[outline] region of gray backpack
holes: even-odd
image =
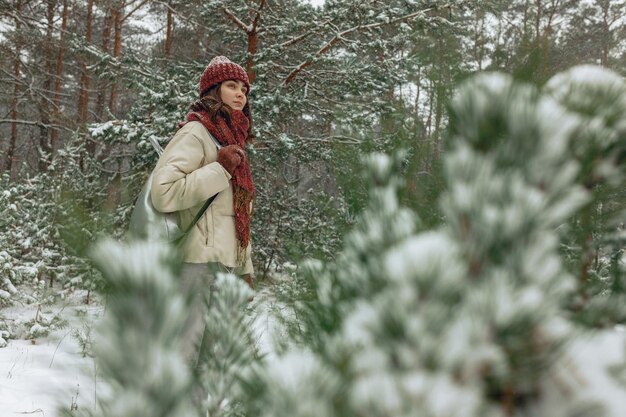
[[[129,227],[129,234],[131,238],[138,239],[160,240],[165,241],[177,246],[181,245],[185,238],[203,215],[216,197],[217,194],[210,197],[196,215],[191,223],[184,231],[179,227],[176,213],[163,213],[156,210],[152,203],[151,196],[152,180],[155,172],[152,172],[141,191],[136,201],[131,215]],[[150,137],[150,141],[160,158],[164,150],[154,137]],[[219,151],[222,146],[210,133],[209,135]]]

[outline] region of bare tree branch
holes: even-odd
[[[227,8],[223,8],[224,13],[239,27],[247,33],[250,31],[250,27],[248,26],[238,18]]]
[[[267,0],[261,0],[260,6],[258,10],[256,10],[256,15],[252,24],[251,32],[256,32],[257,27],[260,20],[261,13],[265,5],[267,4]]]
[[[144,5],[150,1],[148,0],[142,0],[137,6],[124,16],[122,17],[121,21],[122,23],[139,9]]]
[[[74,130],[61,125],[48,123],[44,123],[40,121],[33,121],[14,119],[0,119],[0,124],[11,123],[15,123],[25,125],[32,125],[47,128],[57,128],[62,129],[73,132]]]

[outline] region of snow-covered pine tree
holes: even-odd
[[[625,224],[626,214],[626,194],[625,190],[626,168],[626,84],[621,76],[605,69],[593,66],[579,66],[553,77],[547,84],[547,91],[571,112],[577,115],[578,128],[570,150],[581,166],[578,180],[594,197],[570,222],[569,235],[565,243],[565,251],[573,272],[577,276],[578,293],[571,303],[581,322],[594,326],[607,326],[626,322],[626,276],[623,271],[626,242]]]
[[[255,317],[246,308],[252,293],[249,287],[240,279],[233,275],[218,272],[214,290],[207,300],[206,326],[203,343],[200,348],[200,364],[196,383],[201,384],[208,394],[208,415],[216,417],[233,417],[242,415],[242,405],[246,400],[246,388],[241,382],[241,373],[255,364],[259,359],[256,347],[256,336],[253,330]]]
[[[452,150],[444,157],[448,190],[440,201],[447,223],[437,230],[413,234],[411,215],[400,215],[391,175],[379,175],[390,170],[393,161],[379,154],[369,166],[373,176],[370,202],[335,265],[313,264],[309,277],[312,298],[297,303],[292,328],[299,328],[293,343],[282,342],[282,354],[254,374],[253,383],[260,388],[250,405],[249,414],[273,416],[500,416],[543,415],[549,409],[560,416],[602,415],[583,392],[573,392],[567,401],[547,405],[544,395],[546,386],[558,384],[556,362],[577,333],[565,307],[577,284],[560,257],[559,248],[568,220],[595,197],[580,183],[581,164],[571,152],[582,119],[536,87],[519,83],[503,74],[482,74],[464,84],[450,107]]]
[[[102,240],[92,250],[92,257],[98,269],[102,272],[107,288],[106,314],[100,326],[94,347],[99,374],[107,388],[99,391],[98,405],[96,410],[79,409],[78,413],[66,410],[66,415],[84,415],[104,417],[169,416],[198,416],[198,411],[191,406],[191,373],[183,358],[179,348],[181,334],[187,315],[185,302],[178,289],[176,278],[179,262],[174,251],[165,244],[156,242],[134,242],[128,245],[109,240]]]
[[[107,389],[99,391],[97,410],[62,410],[66,415],[77,416],[117,417],[146,415],[155,416],[206,416],[207,408],[211,416],[239,416],[246,394],[239,374],[259,360],[255,346],[256,341],[253,330],[253,318],[245,310],[252,292],[243,281],[231,274],[217,273],[217,279],[210,297],[206,300],[208,308],[205,339],[200,350],[199,369],[190,369],[190,364],[186,363],[180,347],[183,329],[189,313],[186,300],[181,294],[178,278],[180,259],[176,251],[165,243],[135,240],[129,243],[119,243],[107,238],[98,242],[91,250],[91,257],[103,276],[106,302],[106,314],[98,330],[93,349],[96,359],[98,375]],[[191,398],[201,391],[201,385],[209,396],[202,409],[196,409]]]

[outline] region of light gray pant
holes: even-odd
[[[184,357],[193,368],[197,365],[199,349],[203,336],[205,328],[205,316],[207,312],[206,301],[211,294],[215,279],[209,264],[191,263],[184,263],[181,271],[180,280],[180,286],[182,294],[188,301],[188,317],[183,330],[181,348]]]
[[[199,364],[199,354],[205,331],[205,316],[207,312],[207,297],[211,296],[215,279],[212,270],[212,266],[206,264],[184,263],[180,275],[180,285],[182,294],[188,301],[188,317],[183,329],[181,337],[181,350],[184,357],[193,373],[196,371]],[[193,404],[200,409],[208,394],[199,383],[192,390],[191,396]]]

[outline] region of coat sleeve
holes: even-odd
[[[207,199],[229,187],[230,174],[224,169],[222,165],[215,161],[203,166],[205,156],[201,139],[190,130],[183,128],[175,136],[165,149],[158,162],[154,172],[151,190],[152,203],[157,210],[168,213],[187,209],[204,203]]]

